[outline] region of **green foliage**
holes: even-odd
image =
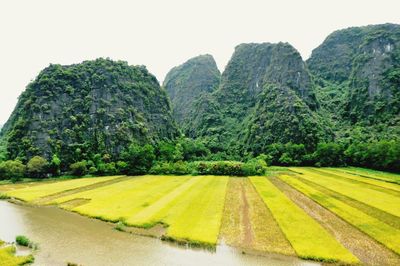
[[[12,179],[13,181],[17,181],[21,179],[24,176],[26,167],[25,166],[21,161],[15,160],[10,160],[0,163],[0,179]]]
[[[317,160],[316,166],[343,166],[344,162],[344,149],[340,144],[332,143],[319,143],[316,150],[313,155]]]
[[[82,176],[86,174],[87,174],[87,163],[84,159],[83,161],[77,162],[70,165],[70,170],[72,175],[78,176]]]
[[[127,164],[128,164],[127,169],[127,173],[134,175],[145,174],[151,167],[155,158],[155,154],[154,149],[151,145],[147,144],[142,146],[136,143],[132,143],[129,147],[127,151],[123,153],[122,157]]]
[[[51,155],[57,154],[62,163],[59,168],[66,171],[71,163],[92,158],[96,154],[102,154],[104,163],[110,163],[112,158],[117,162],[123,150],[133,141],[143,144],[155,143],[161,140],[171,140],[178,136],[178,132],[172,116],[166,93],[160,86],[156,78],[142,66],[129,66],[126,62],[100,58],[95,60],[67,66],[51,65],[42,71],[34,81],[30,83],[20,97],[17,105],[9,120],[4,126],[0,138],[7,140],[7,146],[8,158],[13,159],[18,158],[25,163],[37,155],[45,155],[46,159],[51,161]],[[54,175],[57,175],[58,169],[53,169]]]
[[[16,235],[16,243],[19,245],[27,247],[30,245],[31,241],[27,237],[22,235],[18,235],[17,237]]]
[[[159,162],[154,165],[149,171],[149,173],[153,174],[162,175],[162,174],[169,175],[169,174],[174,175],[180,175],[191,174],[195,173],[195,169],[193,164],[187,162],[179,161],[177,162]]]
[[[184,134],[186,133],[185,126],[189,121],[193,119],[192,107],[195,101],[196,101],[204,94],[210,93],[218,86],[220,79],[220,73],[214,59],[211,55],[202,55],[191,59],[181,65],[170,70],[166,76],[163,84],[170,98],[172,106],[174,119],[183,127]]]
[[[265,175],[267,171],[267,165],[266,161],[268,158],[266,155],[262,154],[255,158],[248,161],[244,164],[243,169],[244,175],[248,176],[257,175]]]
[[[35,156],[31,158],[27,164],[27,173],[29,177],[37,178],[41,178],[46,177],[46,175],[48,171],[48,165],[49,165],[46,159],[40,156]]]
[[[348,159],[350,164],[355,166],[359,166],[381,170],[384,170],[400,172],[400,143],[397,141],[389,141],[383,140],[378,142],[368,143],[355,143],[351,145],[346,149],[345,154]]]
[[[54,176],[59,176],[61,173],[61,161],[57,154],[54,154],[48,168],[49,168],[49,173],[50,173]]]

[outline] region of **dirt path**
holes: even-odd
[[[113,179],[85,186],[80,187],[73,189],[67,190],[53,194],[43,197],[38,199],[33,202],[34,204],[43,205],[47,204],[56,199],[81,192],[92,190],[98,188],[127,180],[131,178],[132,177],[122,176]]]
[[[246,194],[246,190],[245,187],[244,182],[241,182],[240,187],[241,185],[241,199],[242,203],[240,207],[240,211],[242,219],[241,220],[244,232],[244,236],[243,243],[247,246],[252,246],[253,244],[253,232],[252,227],[249,210],[249,205]]]
[[[323,193],[329,196],[339,200],[347,204],[348,205],[360,210],[368,215],[384,222],[390,225],[395,228],[400,229],[400,220],[398,217],[369,205],[351,198],[322,186],[314,182],[304,179],[298,175],[297,178],[306,184],[317,189]]]
[[[303,194],[293,188],[278,178],[274,177],[270,177],[271,182],[287,195],[290,199],[303,209],[306,213],[315,219],[339,241],[365,264],[368,265],[400,265],[400,257],[388,249],[337,216],[321,206]]]
[[[287,255],[295,256],[295,252],[277,224],[272,215],[248,178],[230,178],[228,185],[220,235],[220,240],[228,245],[239,248],[247,253],[261,254],[270,253],[277,253]]]

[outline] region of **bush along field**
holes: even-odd
[[[36,205],[56,205],[61,208],[86,216],[116,223],[116,229],[123,231],[140,232],[155,230],[161,239],[191,246],[197,246],[212,249],[218,248],[218,244],[225,244],[250,253],[275,253],[328,263],[347,264],[363,264],[400,265],[400,215],[399,211],[400,187],[395,181],[400,176],[377,171],[372,172],[358,168],[329,168],[295,167],[284,168],[274,167],[267,171],[267,175],[249,176],[187,175],[155,175],[88,177],[70,180],[0,185],[0,192],[3,198],[12,198]],[[206,163],[199,167],[205,173],[222,170],[239,171],[234,164],[228,163],[216,166]]]

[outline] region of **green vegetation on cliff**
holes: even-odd
[[[22,161],[27,161],[35,155],[43,156],[49,160],[55,154],[65,163],[71,163],[90,158],[97,154],[109,154],[113,159],[118,158],[121,154],[133,141],[143,144],[154,144],[159,141],[173,139],[178,136],[178,131],[172,118],[168,99],[165,91],[160,87],[156,78],[152,75],[142,66],[130,66],[125,62],[106,59],[99,59],[69,66],[51,65],[43,70],[33,82],[29,84],[21,96],[15,110],[1,132],[7,143],[8,156],[13,159],[18,158]]]

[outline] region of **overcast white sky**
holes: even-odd
[[[308,58],[313,48],[319,45],[329,33],[337,29],[353,26],[391,22],[400,23],[400,1],[396,0],[330,0],[241,0],[158,0],[105,1],[97,0],[0,0],[0,124],[4,124],[13,110],[19,95],[25,87],[40,71],[51,63],[69,64],[102,57],[128,61],[132,65],[145,65],[161,82],[170,69],[197,55],[208,53],[214,55],[221,72],[229,59],[236,45],[246,42],[272,42],[285,41],[290,43],[299,50],[304,59]]]

